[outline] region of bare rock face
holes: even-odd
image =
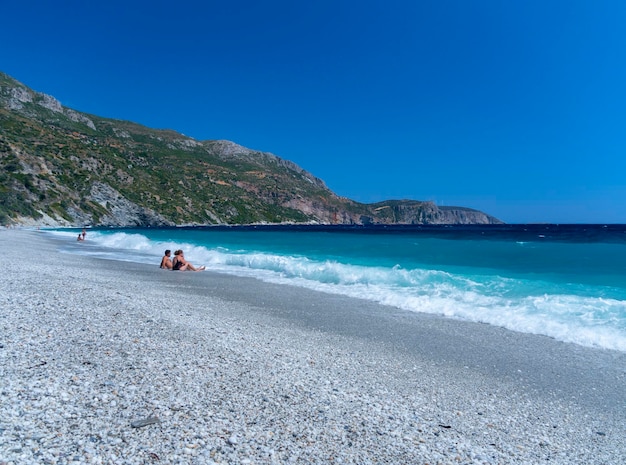
[[[439,207],[431,202],[424,202],[427,206],[419,217],[423,224],[498,224],[502,222],[480,211],[462,207]],[[406,213],[409,218],[414,217],[414,213],[409,210]]]
[[[139,206],[131,202],[110,186],[99,182],[95,182],[92,187],[89,199],[103,206],[110,213],[100,219],[99,224],[106,226],[173,226],[174,224],[152,210]]]
[[[50,110],[57,113],[63,113],[63,108],[61,104],[58,100],[53,97],[46,94],[36,93],[37,99],[37,103],[41,106]]]
[[[441,212],[446,224],[502,224],[502,221],[495,218],[480,211],[462,207],[438,207]]]
[[[503,223],[501,221],[480,211],[462,207],[439,207],[431,201],[426,202],[410,200],[396,200],[394,201],[385,201],[370,205],[372,214],[368,221],[369,223],[390,224],[499,224]]]
[[[222,155],[222,156],[227,158],[234,157],[248,156],[253,153],[253,151],[235,143],[230,141],[224,140],[216,140],[214,141],[208,141],[204,143],[205,146],[213,151]]]
[[[64,111],[65,115],[72,121],[84,124],[90,128],[96,131],[96,126],[92,120],[84,115],[73,110],[65,108]]]
[[[12,110],[19,110],[23,108],[23,103],[31,103],[33,99],[32,92],[29,92],[26,88],[10,88],[10,97],[8,100],[8,108]]]
[[[14,80],[14,86],[0,87],[0,93],[4,95],[6,99],[6,107],[10,110],[18,111],[27,109],[24,107],[28,104],[35,104],[52,112],[61,114],[67,117],[72,121],[84,124],[95,131],[96,127],[94,122],[85,115],[69,108],[64,107],[59,100],[50,95],[34,91]]]
[[[293,171],[304,177],[306,181],[317,187],[327,189],[325,183],[293,162],[279,157],[271,153],[252,150],[230,141],[224,140],[218,140],[214,141],[207,141],[203,142],[203,146],[211,152],[216,154],[225,159],[236,159],[249,160],[273,165]]]

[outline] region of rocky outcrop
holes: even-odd
[[[92,186],[89,199],[101,205],[108,212],[98,220],[98,225],[109,226],[174,226],[173,222],[169,221],[150,209],[139,206],[127,199],[117,191],[108,185],[96,181]],[[91,224],[92,221],[86,222],[84,217],[81,222]]]
[[[488,215],[483,212],[465,207],[458,207],[447,206],[438,208],[441,213],[442,223],[437,224],[503,224],[502,221],[492,216]]]
[[[22,112],[27,115],[37,115],[38,113],[33,110],[29,110],[29,105],[37,105],[52,112],[61,114],[73,121],[81,123],[94,130],[96,129],[94,122],[87,116],[74,110],[65,107],[55,98],[49,95],[31,90],[24,85],[18,82],[13,80],[13,86],[0,86],[0,95],[5,101],[8,109]]]
[[[271,164],[297,173],[301,175],[310,183],[318,187],[326,189],[325,183],[293,162],[279,157],[273,154],[266,152],[255,151],[244,147],[233,142],[224,140],[218,140],[214,141],[207,141],[203,142],[203,146],[210,152],[215,154],[226,160],[231,159],[236,159],[252,161],[256,163]]]
[[[372,213],[372,217],[367,220],[372,223],[409,224],[501,224],[502,222],[496,218],[477,210],[464,207],[439,207],[432,202],[425,202],[409,200],[397,200],[395,201],[385,201],[370,205]]]

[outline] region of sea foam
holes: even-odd
[[[332,259],[320,260],[301,255],[287,255],[245,249],[211,248],[189,242],[155,241],[143,235],[124,232],[89,232],[87,242],[65,249],[102,258],[158,264],[164,250],[184,249],[188,260],[197,265],[205,265],[213,271],[257,278],[269,282],[299,286],[319,291],[369,300],[409,311],[428,313],[500,326],[515,331],[546,335],[562,341],[584,345],[626,351],[626,300],[598,296],[583,285],[565,284],[485,273],[453,272],[430,268],[407,269],[401,266],[366,266]],[[72,238],[74,233],[60,233]]]

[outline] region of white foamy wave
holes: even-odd
[[[626,351],[626,301],[578,295],[570,290],[535,281],[484,275],[475,276],[430,269],[405,269],[399,266],[391,267],[364,266],[330,260],[321,261],[302,256],[283,255],[242,250],[229,250],[221,247],[209,248],[193,244],[152,241],[141,234],[88,232],[88,243],[73,247],[73,251],[85,254],[100,253],[102,258],[158,264],[164,250],[183,249],[187,258],[195,265],[205,265],[213,271],[252,277],[270,282],[300,286],[319,291],[364,299],[410,311],[429,313],[495,325],[515,331],[546,335],[562,341],[597,347]],[[96,249],[83,246],[94,244]],[[70,237],[76,233],[63,233]]]
[[[91,241],[97,241],[98,245],[115,250],[132,250],[145,252],[149,252],[153,250],[154,244],[145,236],[138,234],[117,233],[111,234],[103,234],[96,232],[89,235]]]
[[[491,324],[520,332],[544,335],[566,342],[576,343],[581,345],[626,351],[626,328],[624,322],[626,311],[626,301],[603,301],[602,299],[555,295],[540,298],[510,299],[482,294],[476,290],[463,289],[447,284],[432,285],[419,289],[412,289],[381,285],[363,285],[343,286],[300,282],[304,286],[321,291],[341,294],[357,298],[370,300],[386,305],[412,311],[442,315],[449,317]],[[555,308],[570,309],[562,313],[551,311]]]
[[[496,276],[463,276],[437,270],[367,267],[340,263],[333,261],[317,262],[306,258],[278,256],[268,254],[236,255],[225,253],[216,260],[224,266],[222,271],[233,272],[233,267],[248,271],[243,273],[268,281],[305,287],[315,290],[369,300],[403,309],[492,324],[516,331],[550,336],[562,341],[597,347],[626,351],[626,301],[561,294],[543,294],[529,297],[528,292],[545,286],[539,286],[535,283]]]
[[[195,257],[194,263],[204,260],[211,260],[212,252],[203,247],[184,242],[164,241],[154,241],[141,234],[119,232],[111,233],[95,231],[88,231],[87,240],[79,246],[71,248],[65,247],[64,251],[106,259],[144,263],[159,263],[166,249],[173,251],[180,249],[184,250],[187,257]],[[74,237],[76,233],[64,231],[54,231],[50,233],[58,237]]]

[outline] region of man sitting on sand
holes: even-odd
[[[173,267],[172,261],[170,257],[171,253],[171,250],[167,249],[169,250],[165,250],[160,266],[161,269],[167,269],[171,270]]]
[[[201,271],[205,270],[204,265],[198,268],[194,267],[191,263],[185,260],[183,251],[180,249],[174,252],[175,257],[172,262],[172,270],[187,271],[185,270],[197,271]]]

